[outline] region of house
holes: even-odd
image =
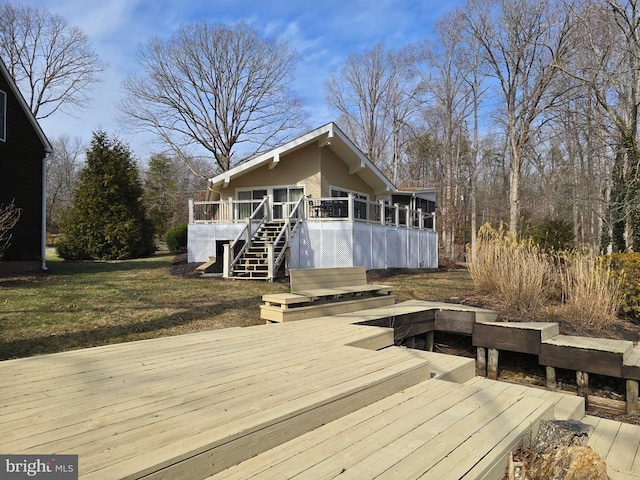
[[[209,180],[209,191],[206,201],[190,201],[190,220],[188,228],[188,262],[208,262],[228,277],[273,278],[279,269],[363,266],[368,269],[437,267],[437,237],[434,217],[436,194],[434,189],[397,189],[334,123],[329,123],[279,147],[246,162]]]
[[[4,64],[0,58],[0,205],[8,205],[12,203],[22,211],[17,225],[11,230],[11,243],[0,260],[0,271],[31,271],[45,268],[46,229],[45,216],[46,159],[53,149],[31,112]]]

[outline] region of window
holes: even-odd
[[[331,197],[338,198],[343,198],[348,197],[351,192],[354,199],[354,217],[358,219],[367,219],[367,205],[368,195],[342,190],[338,188],[331,188]],[[347,201],[334,201],[334,203],[340,211],[340,214],[335,216],[347,216]],[[346,210],[343,213],[342,210]]]
[[[6,110],[7,96],[4,91],[0,91],[0,141],[6,141]]]

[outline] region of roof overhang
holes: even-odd
[[[437,188],[408,187],[398,187],[393,194],[396,195],[401,195],[422,198],[428,200],[434,199],[438,191]]]
[[[209,179],[212,190],[217,191],[228,186],[232,180],[265,165],[270,169],[276,168],[279,164],[282,156],[293,152],[316,142],[319,148],[330,148],[340,158],[345,162],[349,169],[349,173],[358,175],[365,182],[372,187],[375,194],[379,195],[396,190],[392,183],[385,176],[353,143],[335,124],[331,122],[281,146],[245,162],[229,170]]]
[[[46,153],[49,154],[53,151],[51,144],[39,124],[37,120],[31,111],[23,96],[1,58],[0,59],[0,70],[7,81],[13,93],[18,100],[21,107],[41,141]]]

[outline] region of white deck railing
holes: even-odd
[[[424,212],[420,209],[415,210],[396,204],[392,205],[382,201],[374,202],[349,196],[347,197],[328,197],[320,198],[306,197],[303,201],[304,206],[303,210],[305,220],[314,222],[333,221],[365,222],[391,226],[435,230],[435,214]],[[269,219],[288,219],[295,210],[294,215],[299,216],[300,201],[292,202],[266,202],[259,200],[194,201],[189,199],[190,223],[245,223],[249,217],[265,217]],[[270,210],[256,215],[256,210],[260,207]]]

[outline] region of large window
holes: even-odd
[[[6,141],[6,112],[7,96],[4,91],[0,91],[0,141]]]

